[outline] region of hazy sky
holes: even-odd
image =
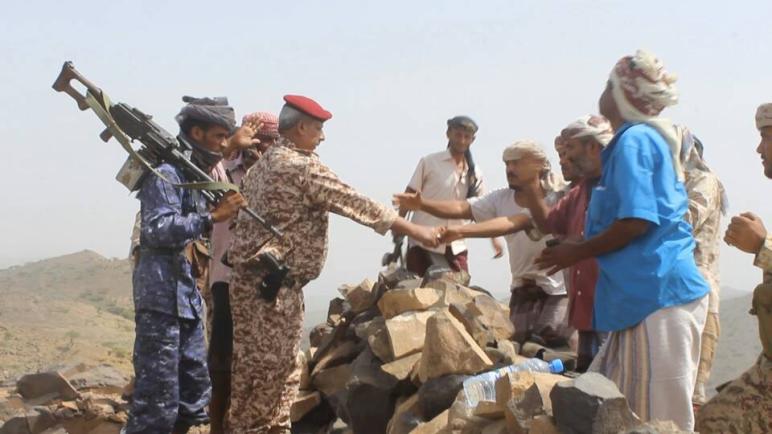
[[[116,142],[104,143],[96,136],[103,128],[93,113],[79,111],[72,100],[49,87],[67,59],[113,98],[141,108],[172,132],[178,131],[173,118],[181,106],[181,95],[227,95],[238,114],[260,110],[279,111],[284,93],[311,95],[335,115],[325,126],[327,138],[319,150],[322,160],[354,187],[384,203],[404,188],[420,156],[445,148],[445,119],[463,113],[475,118],[481,127],[472,149],[490,187],[506,186],[500,151],[515,139],[530,137],[550,146],[555,135],[566,124],[580,115],[597,111],[597,100],[614,62],[641,47],[651,49],[679,79],[682,102],[664,113],[675,121],[687,125],[704,141],[706,158],[724,182],[731,200],[730,215],[752,209],[772,226],[771,182],[765,179],[755,148],[759,139],[752,119],[758,103],[772,100],[768,43],[772,38],[772,2],[630,1],[400,1],[378,2],[352,1],[219,2],[127,1],[58,2],[50,1],[6,3],[0,22],[1,89],[4,101],[0,108],[3,159],[0,224],[0,267],[89,248],[108,256],[126,256],[131,225],[139,203],[113,177],[127,156]],[[323,275],[305,289],[313,300],[328,299],[340,284],[376,276],[382,254],[391,248],[390,239],[342,218],[331,219],[330,249]],[[470,242],[472,281],[504,295],[510,277],[506,259],[494,261],[488,241]],[[722,248],[722,285],[749,291],[761,278],[750,257]]]

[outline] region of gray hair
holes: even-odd
[[[307,120],[309,117],[304,113],[300,111],[289,105],[285,104],[282,108],[279,115],[278,130],[281,134],[293,128],[301,121]]]

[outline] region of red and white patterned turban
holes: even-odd
[[[560,140],[566,140],[578,138],[592,137],[604,147],[610,142],[614,134],[610,123],[605,117],[597,115],[586,115],[577,119],[562,130]],[[556,147],[558,146],[557,139],[556,140]]]
[[[678,91],[675,85],[676,76],[665,71],[663,63],[650,52],[643,50],[638,50],[634,56],[626,56],[618,61],[611,74],[611,79],[617,91],[614,95],[619,106],[620,114],[627,120],[636,120],[641,116],[658,116],[665,107],[677,104],[678,100]],[[624,98],[616,98],[621,95]]]
[[[275,138],[279,138],[278,127],[278,117],[272,113],[266,112],[255,112],[244,115],[242,119],[242,124],[249,122],[252,122],[257,124],[262,123],[262,125],[257,133],[259,135]]]
[[[648,124],[658,130],[668,143],[670,150],[675,172],[679,180],[684,181],[684,174],[680,159],[682,134],[669,120],[659,116],[664,108],[678,103],[678,92],[675,85],[676,77],[665,70],[661,61],[650,52],[643,50],[638,50],[634,56],[626,56],[619,60],[610,74],[610,81],[612,85],[612,94],[620,114],[625,121],[640,122]]]
[[[759,106],[756,113],[756,125],[759,130],[763,128],[772,126],[772,103],[766,103]]]

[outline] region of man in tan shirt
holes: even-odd
[[[423,198],[431,200],[460,201],[482,196],[485,192],[481,170],[474,164],[470,148],[476,137],[478,126],[472,119],[466,116],[457,116],[448,120],[446,134],[448,141],[447,149],[421,158],[406,189],[406,193],[421,193]],[[410,238],[406,258],[406,269],[422,276],[431,265],[448,266],[454,271],[468,272],[468,251],[463,239],[433,247],[421,244],[418,240]],[[435,227],[444,227],[465,224],[466,220],[440,218],[420,210],[412,212],[411,222],[424,226]],[[495,238],[491,238],[496,258],[501,257],[503,253],[503,245]],[[408,211],[403,211],[399,214],[404,217]]]

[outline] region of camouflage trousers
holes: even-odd
[[[173,431],[208,422],[205,408],[210,398],[210,384],[206,361],[206,351],[202,324],[200,320],[181,319],[173,315],[150,311],[138,311],[135,316],[136,326],[136,334],[133,359],[135,378],[129,417],[126,428],[126,433],[167,434]]]
[[[762,354],[755,365],[722,389],[720,393],[714,397],[700,409],[697,415],[696,430],[702,434],[735,433],[751,434],[772,432],[772,361],[768,359]]]
[[[297,286],[291,288],[281,287],[275,303],[266,302],[256,294],[261,279],[249,273],[236,272],[230,285],[231,306],[233,325],[233,353],[230,408],[226,425],[232,434],[281,432],[290,428],[290,408],[297,395],[300,381],[300,371],[297,367],[297,357],[303,328],[304,308],[302,288]]]
[[[697,374],[697,380],[692,401],[697,404],[703,404],[707,401],[705,386],[710,378],[710,374],[715,356],[720,332],[719,314],[714,312],[708,312],[704,329],[701,338],[701,348],[700,357]]]

